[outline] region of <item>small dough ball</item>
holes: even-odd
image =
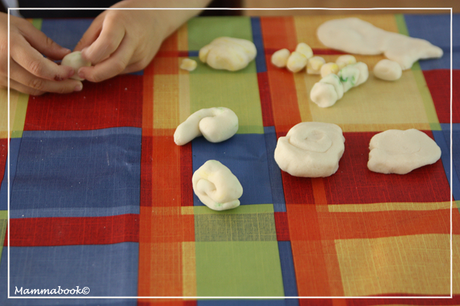
[[[79,78],[77,73],[80,68],[82,67],[86,67],[91,66],[90,62],[83,59],[80,51],[76,51],[66,55],[61,61],[61,65],[65,66],[69,66],[75,69],[75,74],[70,78],[81,81],[85,80],[81,78]]]
[[[339,66],[335,63],[329,62],[331,63],[327,63],[321,66],[320,73],[322,78],[323,78],[330,74],[337,74],[339,70]]]
[[[284,48],[273,53],[271,60],[272,64],[280,68],[286,67],[288,59],[290,55],[290,51],[288,49]]]
[[[180,68],[181,69],[189,71],[192,71],[196,69],[197,65],[196,61],[193,60],[188,58],[184,58],[181,63]]]
[[[211,67],[215,69],[221,69],[231,71],[237,71],[246,67],[257,55],[257,51],[254,43],[248,40],[228,37],[220,37],[215,39],[209,44],[200,49],[199,54],[199,58],[203,63],[207,63]]]
[[[307,69],[307,74],[311,74],[318,75],[320,74],[321,68],[325,63],[325,62],[324,58],[318,56],[314,56],[308,60]]]
[[[313,56],[313,52],[311,47],[305,43],[302,42],[298,44],[295,51],[299,52],[300,53],[306,57],[308,59],[312,58]]]
[[[289,70],[294,73],[295,73],[303,69],[307,64],[308,59],[302,53],[295,51],[293,52],[292,52],[288,59],[287,66],[288,70]]]
[[[357,62],[355,57],[352,55],[342,55],[337,58],[336,62],[339,67],[339,70],[349,65],[354,64]]]
[[[397,62],[386,59],[382,59],[384,60],[379,61],[374,67],[373,71],[375,76],[383,80],[390,81],[394,81],[399,79],[402,75],[402,68]]]

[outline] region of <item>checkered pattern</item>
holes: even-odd
[[[384,82],[371,76],[365,84],[350,91],[332,108],[321,109],[309,101],[309,91],[319,77],[300,73],[294,74],[269,64],[272,53],[282,48],[293,50],[298,42],[305,42],[328,61],[334,61],[340,52],[324,48],[315,35],[316,28],[325,21],[339,16],[277,17],[201,17],[193,19],[167,39],[151,64],[141,73],[120,76],[98,84],[85,83],[83,92],[66,95],[49,94],[39,97],[13,93],[11,98],[10,189],[10,295],[15,296],[15,288],[44,289],[90,287],[90,296],[151,297],[316,297],[312,299],[257,299],[227,300],[205,299],[151,299],[7,300],[7,240],[0,244],[0,305],[376,305],[391,304],[414,305],[455,305],[460,303],[459,228],[459,198],[460,147],[458,141],[453,143],[454,156],[449,153],[451,131],[454,139],[460,139],[459,91],[453,91],[452,131],[450,124],[450,15],[436,15],[370,15],[357,16],[386,30],[426,39],[444,49],[444,58],[418,62],[396,82]],[[279,169],[272,157],[277,139],[300,121],[336,122],[344,130],[345,150],[338,172],[331,177],[310,179],[293,177]],[[386,175],[370,172],[367,167],[369,141],[377,132],[389,129],[418,128],[435,140],[442,150],[442,160],[404,175]],[[230,211],[216,213],[204,206],[193,193],[191,179],[193,172],[209,159],[217,159],[230,168],[243,185],[242,206]],[[223,143],[213,144],[199,138],[181,148],[173,143],[174,129],[194,111],[215,105],[231,108],[239,117],[240,127],[237,135]],[[239,72],[216,71],[199,62],[194,72],[179,70],[179,62],[186,57],[196,59],[200,48],[221,35],[253,40],[258,50],[257,59]],[[56,41],[72,49],[91,20],[35,20],[34,24]],[[0,238],[7,237],[6,122],[0,124]],[[453,300],[429,298],[450,295],[450,196],[454,197],[453,226]],[[384,56],[356,56],[371,68]],[[456,60],[453,73],[454,82],[458,81],[460,65]],[[1,92],[0,103],[6,105],[6,94]],[[365,297],[363,300],[327,297]],[[450,191],[451,173],[455,189]],[[460,50],[455,44],[454,58]],[[427,299],[410,299],[420,295]],[[460,27],[456,18],[454,28]]]

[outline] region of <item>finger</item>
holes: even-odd
[[[132,44],[129,43],[130,39],[125,39],[120,45],[119,49],[115,52],[106,60],[94,66],[90,67],[84,67],[80,68],[78,72],[78,76],[89,81],[94,82],[100,82],[106,80],[124,72],[134,52],[134,47],[133,49]]]
[[[114,52],[118,49],[125,35],[125,30],[123,26],[119,23],[107,21],[105,18],[102,28],[101,32],[97,39],[87,48],[82,51],[82,57],[89,61],[93,64],[97,64],[101,62],[108,57]]]
[[[91,45],[97,38],[100,34],[101,32],[101,28],[103,19],[101,15],[95,19],[91,24],[75,47],[73,51],[81,51],[82,49],[87,47]]]
[[[20,30],[22,34],[32,47],[33,47],[41,53],[50,58],[55,59],[61,59],[67,54],[72,51],[61,46],[55,42],[53,40],[37,29],[30,23],[30,22],[26,21],[20,25]]]
[[[10,88],[22,93],[24,93],[30,95],[37,96],[41,95],[45,93],[44,91],[37,90],[26,86],[14,80],[10,80]]]
[[[75,72],[73,68],[59,65],[41,55],[39,51],[31,47],[31,45],[22,37],[17,37],[15,44],[11,51],[12,57],[13,60],[25,69],[37,77],[50,80],[62,80],[67,79],[72,76]]]
[[[73,79],[69,79],[62,81],[52,81],[40,78],[30,73],[22,67],[13,61],[11,61],[10,66],[10,79],[28,88],[32,91],[41,92],[68,93],[76,91],[81,91],[83,86],[81,82]]]

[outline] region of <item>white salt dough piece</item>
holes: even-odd
[[[243,195],[243,189],[237,177],[224,165],[218,161],[214,160],[208,160],[198,169],[194,173],[192,177],[193,190],[202,203],[209,207],[211,209],[219,211],[231,209],[238,207],[240,204],[239,198]]]
[[[348,65],[354,64],[357,62],[355,57],[352,55],[342,55],[337,58],[336,63],[339,67],[339,70],[343,68]]]
[[[302,42],[297,45],[295,50],[303,55],[308,59],[310,59],[312,56],[313,58],[313,53],[312,48],[307,44]]]
[[[82,81],[85,79],[78,77],[77,71],[82,67],[92,66],[90,62],[83,59],[80,51],[76,51],[66,55],[61,61],[61,65],[65,66],[69,66],[73,68],[75,70],[75,74],[70,78],[77,80]]]
[[[324,58],[318,56],[314,56],[308,60],[307,67],[307,74],[316,74],[314,75],[320,74],[321,68],[325,63],[325,62]]]
[[[282,170],[294,176],[303,177],[326,177],[335,173],[339,167],[338,163],[344,152],[344,138],[340,127],[334,124],[317,122],[303,122],[292,127],[285,137],[279,137],[274,155],[275,161]]]
[[[312,87],[310,94],[310,100],[323,108],[333,106],[337,101],[343,97],[343,94],[353,87],[359,86],[367,80],[369,75],[367,64],[360,62],[347,66],[339,71],[338,75],[330,74],[323,78]]]
[[[285,49],[281,49],[273,53],[271,60],[272,64],[280,68],[286,67],[288,59],[290,55],[290,51],[288,49],[284,48]]]
[[[295,52],[292,52],[288,59],[287,64],[287,69],[292,72],[295,73],[303,69],[307,64],[308,59],[301,53],[297,51],[293,51]]]
[[[349,53],[367,55],[373,55],[384,54],[387,58],[400,64],[402,70],[406,70],[412,67],[413,63],[420,59],[435,58],[440,58],[443,54],[442,49],[423,39],[413,38],[397,33],[386,31],[358,18],[345,18],[327,21],[318,27],[317,34],[319,39],[325,46]]]
[[[379,61],[374,67],[373,71],[375,76],[383,80],[390,81],[394,81],[399,79],[402,75],[402,70],[400,65],[396,62],[386,59],[382,59],[384,60]]]
[[[197,66],[197,62],[193,60],[188,58],[184,58],[181,63],[180,68],[181,69],[189,71],[191,71],[195,70]]]
[[[257,51],[254,43],[248,40],[228,37],[220,37],[215,39],[209,44],[200,49],[199,54],[199,59],[204,63],[206,63],[214,69],[222,69],[230,71],[236,71],[244,68],[257,56]]]
[[[176,128],[174,135],[174,140],[177,145],[183,145],[200,136],[204,136],[209,141],[215,143],[225,141],[234,135],[238,129],[238,116],[231,110],[224,107],[215,107],[213,108],[202,109],[192,114],[182,123]]]
[[[404,131],[400,130],[388,130],[374,135],[370,141],[369,147],[370,151],[368,165],[370,171],[387,174],[391,173],[402,174],[406,174],[417,168],[434,163],[441,157],[441,150],[434,140],[421,131],[414,129],[409,129]]]
[[[320,73],[321,77],[323,78],[330,74],[337,74],[339,70],[340,70],[338,65],[335,63],[330,62],[321,66]]]

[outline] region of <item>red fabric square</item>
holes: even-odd
[[[339,164],[339,168],[336,174],[324,179],[324,186],[327,200],[329,204],[354,204],[373,203],[396,202],[435,202],[450,201],[450,189],[441,160],[432,165],[425,166],[414,170],[406,175],[374,173],[367,168],[369,149],[368,150],[369,142],[375,132],[369,132],[365,133],[344,133],[345,140],[345,152]],[[427,136],[433,137],[430,131]]]
[[[277,241],[290,241],[289,229],[288,222],[287,213],[285,212],[274,212],[274,216],[276,229],[277,237]]]
[[[142,127],[142,98],[143,88],[141,80],[142,76],[132,75],[122,75],[100,83],[84,82],[84,86],[83,91],[65,95],[47,94],[42,96],[29,98],[27,114],[25,122],[24,130],[86,130],[119,127]]]
[[[450,123],[450,70],[428,70],[423,72],[426,82],[431,94],[436,110],[438,117],[439,123]],[[453,70],[453,85],[452,91],[453,95],[452,102],[452,119],[453,123],[460,123],[460,92],[455,86],[460,79],[460,70]]]

